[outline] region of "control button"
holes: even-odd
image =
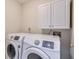
[[[40,41],[39,40],[35,40],[34,44],[37,45],[41,44],[40,43]]]

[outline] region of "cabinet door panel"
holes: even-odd
[[[54,3],[54,19],[53,24],[54,22],[54,28],[61,29],[66,28],[66,22],[67,24],[66,19],[66,15],[67,17],[66,12],[66,1],[65,0],[63,1],[59,1],[61,2]]]
[[[43,28],[49,28],[50,26],[50,4],[49,3],[45,3],[47,4],[40,5],[39,10],[39,12],[40,16],[39,14],[40,18],[39,17],[40,20],[40,27]]]

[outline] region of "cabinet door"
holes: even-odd
[[[42,28],[50,28],[50,3],[45,3],[47,4],[40,5],[39,8],[39,14],[40,26]]]
[[[68,13],[66,12],[70,10],[67,10],[68,5],[67,7],[66,2],[65,0],[62,1],[54,3],[54,19],[52,25],[54,25],[54,28],[59,29],[65,29],[69,28],[69,18],[66,17],[69,16],[69,11]]]

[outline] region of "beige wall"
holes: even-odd
[[[6,0],[5,5],[5,10],[6,8],[5,13],[6,11],[5,16],[5,20],[6,24],[5,25],[6,29],[6,33],[19,32],[20,32],[20,30],[21,26],[20,28],[21,22],[21,5],[17,2],[14,0]]]
[[[72,55],[70,55],[72,59],[74,59],[74,31],[73,33],[74,29],[72,27],[71,34],[71,45],[72,45],[70,49],[70,54]]]
[[[28,32],[28,28],[30,27],[31,28],[31,32],[36,33],[41,33],[41,31],[39,27],[38,26],[38,19],[39,21],[38,16],[38,6],[43,3],[50,1],[48,0],[32,0],[23,5],[22,9],[24,10],[22,10],[23,12],[22,16],[23,14],[22,19],[23,17],[22,21],[23,20],[22,28],[23,26],[22,31],[24,32]]]
[[[38,24],[38,8],[39,4],[40,4],[50,1],[48,0],[31,0],[26,3],[22,5],[17,2],[16,0],[6,0],[5,4],[6,2],[5,9],[6,9],[5,12],[6,10],[5,16],[6,14],[6,19],[5,17],[6,20],[5,21],[6,25],[5,23],[6,31],[6,35],[7,33],[20,32],[28,32],[28,28],[30,27],[31,28],[31,32],[36,33],[41,33],[41,29],[39,28],[37,24]]]

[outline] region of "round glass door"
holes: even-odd
[[[44,52],[38,48],[31,47],[31,48],[26,49],[23,53],[22,59],[50,59],[50,57]]]
[[[43,58],[38,55],[34,53],[32,53],[28,55],[27,59],[41,59]]]
[[[10,43],[7,47],[7,52],[8,56],[12,59],[14,58],[16,54],[15,47],[11,44]]]

